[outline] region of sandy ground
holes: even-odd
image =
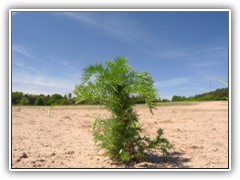
[[[51,118],[48,117],[48,113],[49,107],[20,107],[13,107],[12,112],[12,168],[228,168],[228,106],[227,102],[203,102],[199,103],[194,103],[170,106],[159,106],[152,116],[146,107],[140,106],[136,107],[139,115],[139,119],[143,126],[143,133],[154,135],[159,127],[164,129],[164,136],[174,145],[174,149],[172,149],[169,156],[163,157],[158,150],[148,152],[146,162],[134,163],[127,167],[123,165],[115,165],[109,158],[104,156],[104,151],[97,148],[93,141],[91,126],[92,121],[96,117],[105,117],[110,114],[104,109],[101,109],[97,106],[54,107],[51,112]]]

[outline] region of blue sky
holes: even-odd
[[[228,80],[228,12],[20,12],[12,14],[12,90],[35,94],[51,94],[58,93],[63,95],[72,92],[75,84],[80,84],[82,69],[88,65],[93,64],[121,56],[127,57],[130,65],[137,71],[148,71],[153,77],[160,97],[171,99],[172,95],[191,96],[209,91],[209,80],[211,77],[211,90],[224,87],[224,85],[217,81],[216,76],[226,81]]]

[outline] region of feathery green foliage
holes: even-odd
[[[152,114],[152,109],[156,106],[154,102],[157,98],[157,92],[153,85],[153,80],[149,73],[145,72],[135,72],[128,63],[126,58],[122,57],[119,57],[113,61],[111,60],[106,61],[106,65],[104,66],[98,63],[94,65],[90,65],[83,69],[82,83],[80,85],[76,85],[74,92],[76,96],[76,101],[79,102],[86,101],[90,103],[100,102],[102,104],[111,112],[112,117],[108,119],[96,119],[93,124],[94,134],[94,138],[97,144],[106,150],[106,154],[110,156],[115,162],[128,163],[134,160],[139,160],[143,158],[147,149],[154,148],[158,148],[163,152],[164,156],[172,146],[167,139],[162,138],[163,130],[159,129],[155,138],[143,137],[140,136],[141,128],[138,121],[137,114],[133,107],[135,100],[133,97],[137,96],[143,98],[148,106]]]

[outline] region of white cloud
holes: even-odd
[[[66,93],[71,92],[74,90],[74,86],[76,83],[74,80],[70,79],[51,78],[46,76],[33,76],[29,74],[20,73],[16,73],[12,75],[13,81],[12,79],[13,86],[13,90],[16,91],[24,91],[25,93],[29,93],[33,91],[38,91],[44,94],[51,92],[54,93]]]
[[[80,22],[103,31],[105,35],[112,36],[121,40],[132,42],[136,40],[137,39],[142,39],[145,37],[144,36],[140,31],[141,28],[137,27],[137,23],[129,19],[124,18],[120,17],[110,16],[102,16],[98,13],[83,12],[79,13],[75,12],[64,12],[66,13],[62,13],[67,16]]]
[[[30,67],[29,62],[27,65],[22,61],[19,59],[13,59],[15,60],[11,63],[16,67],[20,69],[26,71],[24,70],[30,71],[34,73],[39,73],[41,72],[36,69],[37,68]]]
[[[220,46],[208,45],[199,45],[187,46],[179,48],[179,47],[174,48],[174,43],[170,48],[166,47],[161,49],[157,49],[145,50],[145,52],[155,57],[159,58],[163,60],[167,60],[171,59],[172,60],[181,61],[187,66],[196,68],[197,67],[204,67],[215,66],[222,63],[226,61],[227,62],[228,49],[224,47]],[[184,63],[184,61],[188,61],[188,63]]]
[[[29,49],[22,45],[14,45],[12,49],[16,52],[26,57],[21,58],[23,59],[15,57],[12,61],[13,72],[12,73],[12,83],[13,91],[21,91],[26,93],[45,94],[49,94],[58,93],[63,94],[71,92],[74,90],[74,85],[80,81],[78,76],[75,76],[76,68],[71,64],[69,60],[56,58],[55,56],[46,57],[45,59],[52,62],[50,63],[60,65],[61,67],[54,66],[54,68],[58,68],[62,78],[58,76],[54,77],[52,76],[48,76],[48,74],[51,74],[52,66],[49,67],[49,63],[45,63],[38,57],[34,56],[30,53]],[[31,62],[25,60],[29,58],[39,60],[37,63],[33,61]],[[66,72],[63,78],[64,71]]]
[[[37,58],[33,56],[25,46],[21,45],[12,45],[12,50],[23,55],[32,59],[37,59]]]
[[[169,79],[171,80],[163,81],[159,81],[154,83],[155,87],[158,89],[166,88],[171,87],[182,85],[187,83],[188,81],[189,83],[190,77],[180,77],[182,78]]]
[[[67,70],[70,72],[75,71],[76,69],[74,65],[72,65],[71,61],[67,59],[58,58],[55,56],[50,55],[48,59],[55,63],[56,64],[58,64],[62,66]]]

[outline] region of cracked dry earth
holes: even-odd
[[[145,162],[135,163],[128,166],[114,164],[109,158],[104,156],[104,151],[98,149],[94,143],[92,134],[91,123],[95,117],[107,117],[109,114],[106,109],[103,109],[98,106],[74,106],[54,107],[51,111],[51,117],[48,116],[49,107],[13,107],[12,110],[12,168],[228,168],[228,102],[217,102],[211,102],[187,103],[183,104],[158,106],[153,116],[144,105],[136,106],[139,116],[139,120],[143,127],[143,134],[147,134],[154,135],[159,127],[164,129],[164,135],[174,146],[169,155],[165,157],[157,150],[147,152],[147,156]]]

